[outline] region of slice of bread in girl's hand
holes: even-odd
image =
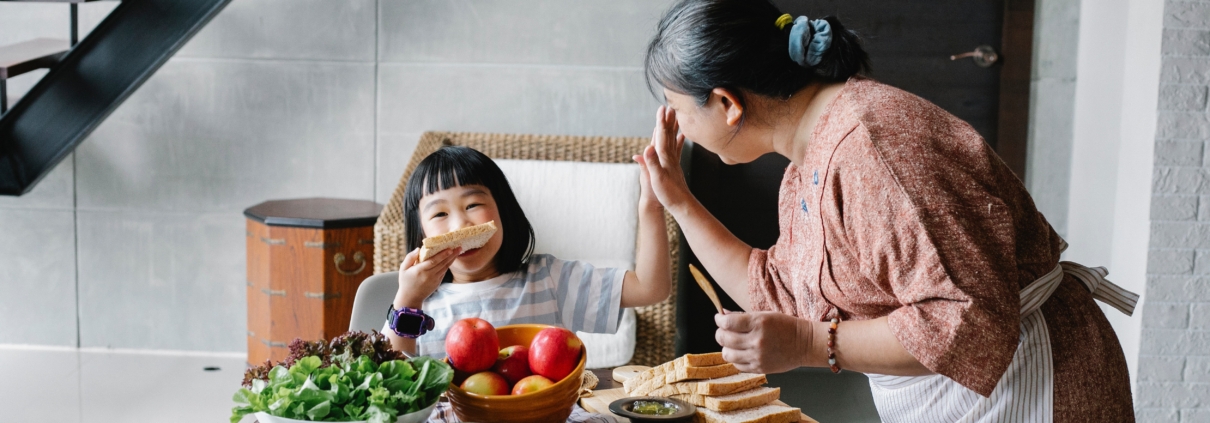
[[[486,244],[491,237],[496,233],[497,228],[493,220],[488,222],[478,225],[463,228],[443,234],[423,239],[419,260],[421,262],[441,251],[456,247],[462,247],[463,251],[479,248]]]

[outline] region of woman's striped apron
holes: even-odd
[[[1039,309],[1058,287],[1066,274],[1070,274],[1085,285],[1096,299],[1106,303],[1131,316],[1139,296],[1106,280],[1107,270],[1103,267],[1090,268],[1073,262],[1060,262],[1055,268],[1020,291],[1021,332],[1019,345],[1007,370],[989,397],[984,397],[941,375],[909,377],[868,374],[872,394],[882,422],[890,423],[905,422],[916,423],[939,422],[1049,422],[1053,421],[1053,378],[1052,353],[1046,321]],[[1061,242],[1061,249],[1065,250],[1068,244]]]

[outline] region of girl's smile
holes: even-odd
[[[438,235],[462,228],[495,221],[500,229],[482,247],[462,252],[450,267],[455,282],[470,282],[486,280],[498,275],[495,259],[503,244],[505,227],[503,227],[497,203],[486,186],[470,184],[445,189],[424,195],[419,202],[421,226],[426,236]]]

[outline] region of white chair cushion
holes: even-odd
[[[536,240],[535,253],[546,253],[565,260],[580,260],[602,267],[634,268],[638,216],[637,207],[639,192],[639,167],[635,164],[613,164],[555,161],[515,160],[496,160],[509,182],[535,233]],[[616,367],[629,362],[634,352],[637,321],[633,310],[626,310],[615,334],[576,333],[584,342],[588,351],[588,368]]]

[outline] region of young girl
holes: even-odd
[[[477,316],[497,327],[510,324],[533,323],[556,325],[576,332],[615,333],[623,308],[645,306],[665,300],[671,291],[670,264],[663,208],[653,196],[645,171],[640,171],[639,230],[635,271],[613,268],[597,268],[585,262],[561,260],[546,254],[531,254],[535,243],[533,231],[501,170],[489,157],[469,147],[447,146],[425,158],[410,176],[403,201],[409,253],[404,259],[399,270],[399,286],[387,326],[383,330],[397,350],[440,358],[445,356],[444,341],[449,328],[460,319]],[[483,247],[467,251],[456,248],[440,252],[418,263],[423,238],[495,220],[498,230]],[[399,322],[428,321],[431,316],[432,329],[416,331],[417,325]]]

